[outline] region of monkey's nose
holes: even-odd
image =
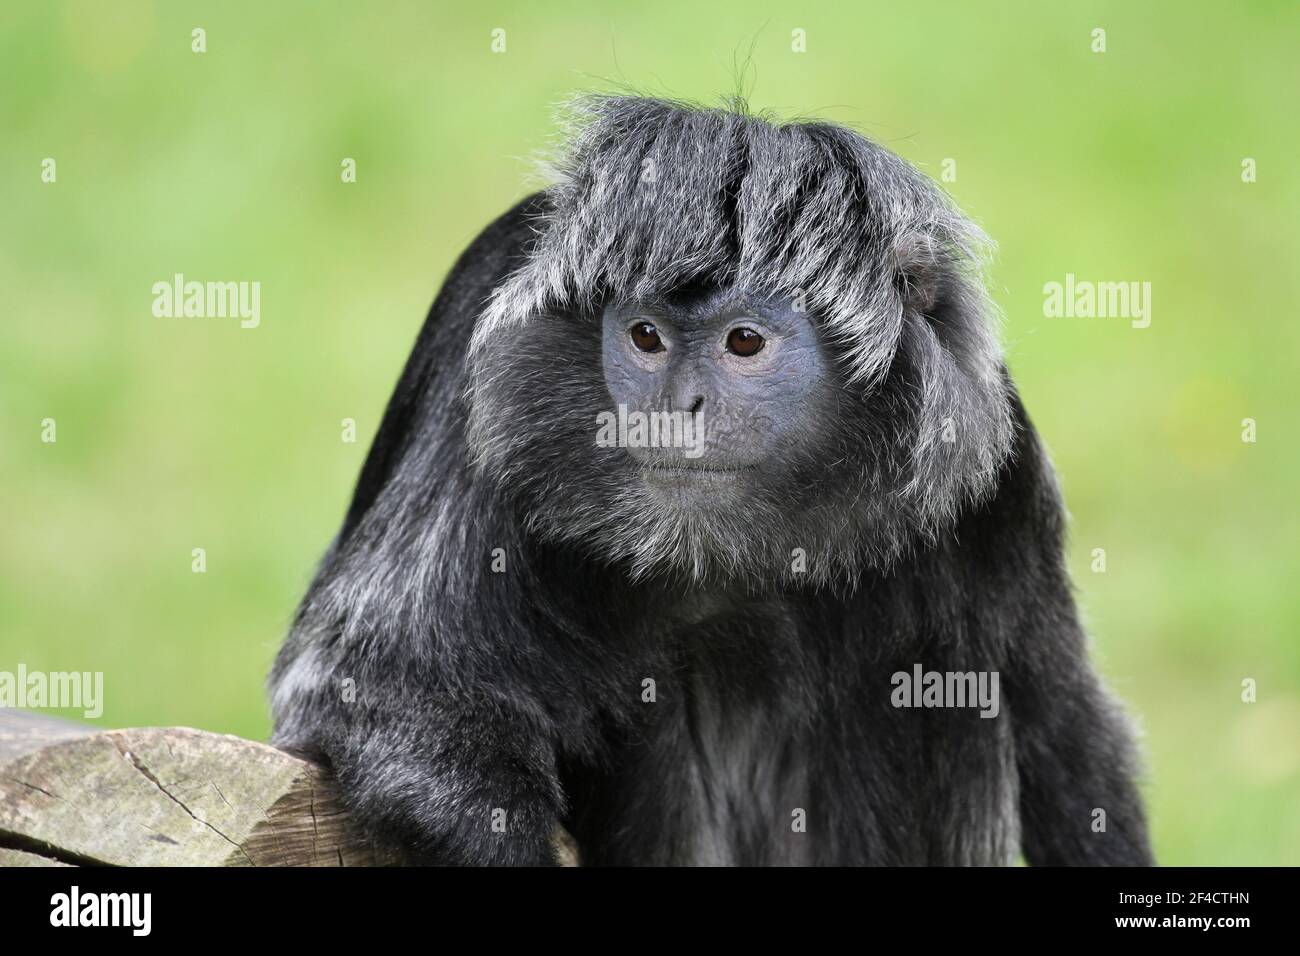
[[[667,393],[665,397],[669,399],[669,410],[675,412],[683,412],[694,415],[704,409],[709,389],[709,383],[706,377],[702,375],[697,367],[688,364],[678,369],[667,383]]]
[[[681,411],[693,415],[704,409],[706,402],[706,397],[699,383],[695,382],[685,384],[669,391],[667,397],[669,411]]]

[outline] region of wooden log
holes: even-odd
[[[145,728],[105,732],[20,711],[0,710],[0,865],[327,866],[368,866],[395,863],[369,846],[348,819],[328,774],[317,766],[265,744],[186,728]],[[573,844],[562,831],[557,836],[557,858],[567,866],[577,863]]]
[[[0,767],[16,758],[62,740],[95,734],[97,729],[89,726],[20,710],[0,709]]]

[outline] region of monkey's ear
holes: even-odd
[[[996,333],[997,310],[985,292],[978,255],[980,235],[972,225],[965,234],[954,230],[906,235],[894,245],[895,289],[902,307],[901,357],[914,381],[920,399],[910,460],[912,478],[903,495],[933,522],[956,513],[961,501],[980,497],[991,488],[1011,444],[1012,428],[1001,350]]]
[[[950,264],[939,243],[930,235],[923,233],[912,233],[899,240],[893,252],[894,285],[905,313],[927,317],[931,317],[942,294],[945,281],[951,273]]]
[[[903,326],[920,321],[929,331],[938,346],[956,366],[952,371],[987,385],[998,378],[1001,366],[1001,349],[997,339],[998,310],[986,293],[982,273],[986,240],[973,225],[965,224],[965,233],[947,227],[940,232],[918,231],[906,233],[896,241],[893,253],[894,287],[901,306]]]

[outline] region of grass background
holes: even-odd
[[[5,2],[0,19],[0,669],[105,671],[104,725],[189,725],[262,738],[269,730],[263,678],[312,569],[338,524],[378,418],[433,294],[456,255],[485,223],[529,190],[530,154],[549,141],[555,104],[572,91],[624,82],[651,91],[713,101],[744,77],[754,107],[850,122],[937,177],[944,157],[958,161],[953,195],[1000,243],[994,278],[1011,366],[1059,468],[1073,519],[1070,559],[1102,669],[1144,725],[1156,852],[1164,864],[1300,863],[1300,612],[1296,510],[1300,153],[1300,10],[1292,3],[863,3],[723,2],[519,3]],[[151,285],[179,271],[191,278],[262,282],[262,326],[244,331],[233,320],[153,318]],[[1083,279],[1152,282],[1152,326],[1135,331],[1125,319],[1045,319],[1042,286],[1070,271]],[[340,183],[341,158],[357,159],[358,182]],[[193,547],[207,549],[207,573],[190,573]],[[341,442],[341,419],[358,421],[358,443]],[[40,442],[44,417],[57,419],[58,443]],[[43,158],[57,159],[57,183],[40,182]],[[191,53],[192,28],[207,30],[207,53]],[[1258,182],[1241,182],[1242,158],[1257,160]],[[1089,570],[1094,547],[1107,549],[1107,572]],[[1258,421],[1258,442],[1240,441],[1245,417]],[[1258,681],[1257,703],[1239,700],[1246,677]],[[1093,28],[1107,30],[1107,52],[1090,51]],[[494,27],[506,29],[506,53],[489,50]],[[791,52],[792,29],[806,30],[807,53]]]

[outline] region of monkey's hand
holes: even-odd
[[[552,865],[557,862],[551,840],[564,803],[555,765],[554,751],[542,730],[503,705],[484,698],[476,702],[403,698],[382,702],[334,703],[324,715],[317,708],[309,736],[332,765],[343,799],[359,826],[381,848],[414,865]]]

